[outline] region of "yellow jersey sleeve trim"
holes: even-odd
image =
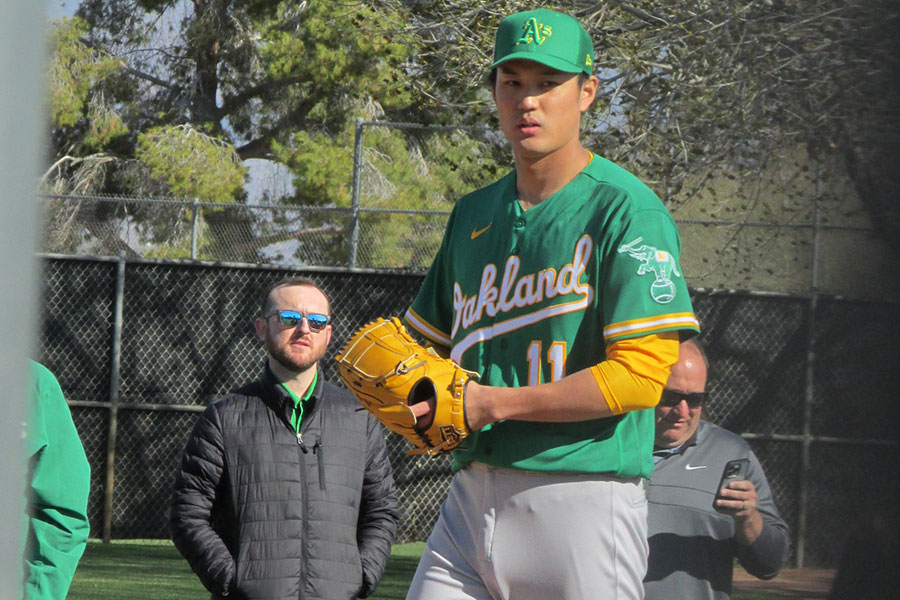
[[[682,329],[689,329],[699,333],[699,322],[693,313],[671,313],[663,315],[610,324],[604,328],[604,339],[608,342],[621,338]]]
[[[677,361],[679,349],[679,337],[677,331],[670,331],[617,341],[607,347],[606,360],[590,368],[596,382],[613,414],[621,414],[635,410],[655,407],[658,402],[663,388],[668,380],[671,367]]]
[[[452,348],[452,341],[449,335],[434,327],[409,307],[403,318],[407,325],[432,342],[448,348]]]

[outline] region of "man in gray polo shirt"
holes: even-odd
[[[650,550],[647,574],[644,581],[646,600],[703,599],[729,599],[731,594],[734,557],[751,574],[764,580],[777,575],[789,552],[788,527],[778,514],[762,467],[747,443],[739,436],[701,419],[705,399],[708,362],[698,342],[691,340],[680,345],[680,354],[656,408],[655,465],[648,486],[648,531]],[[749,458],[749,467],[745,480],[734,481],[716,498],[717,487],[725,465],[729,460]]]

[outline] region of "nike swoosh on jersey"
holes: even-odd
[[[688,464],[686,465],[685,466],[685,470],[691,470],[704,469],[708,467],[706,465],[694,466]]]
[[[492,222],[488,224],[488,225],[481,229],[473,229],[473,232],[471,234],[470,239],[473,240],[477,238],[490,229],[492,225]]]

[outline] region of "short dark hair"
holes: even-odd
[[[263,296],[261,306],[261,315],[265,316],[270,308],[270,296],[275,290],[281,287],[304,286],[311,287],[319,291],[325,298],[330,316],[330,299],[325,291],[313,280],[307,277],[297,276],[287,278],[277,281],[268,287]]]

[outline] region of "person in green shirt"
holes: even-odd
[[[90,466],[60,386],[55,376],[43,365],[32,361],[28,400],[28,411],[24,431],[27,458],[26,509],[24,521],[24,599],[29,600],[62,600],[66,597],[78,563],[84,551],[89,533],[87,507],[90,484]]]
[[[471,433],[453,453],[454,478],[407,595],[409,600],[514,600],[641,598],[647,561],[645,482],[652,470],[653,410],[677,357],[679,341],[697,334],[698,325],[678,262],[680,242],[673,219],[657,196],[631,173],[582,146],[579,125],[599,92],[590,35],[574,17],[543,8],[509,15],[499,24],[489,78],[498,121],[512,151],[516,168],[501,179],[461,198],[454,207],[439,250],[419,292],[403,317],[411,329],[478,378],[465,386],[465,416]],[[423,428],[433,416],[434,399],[411,406]]]

